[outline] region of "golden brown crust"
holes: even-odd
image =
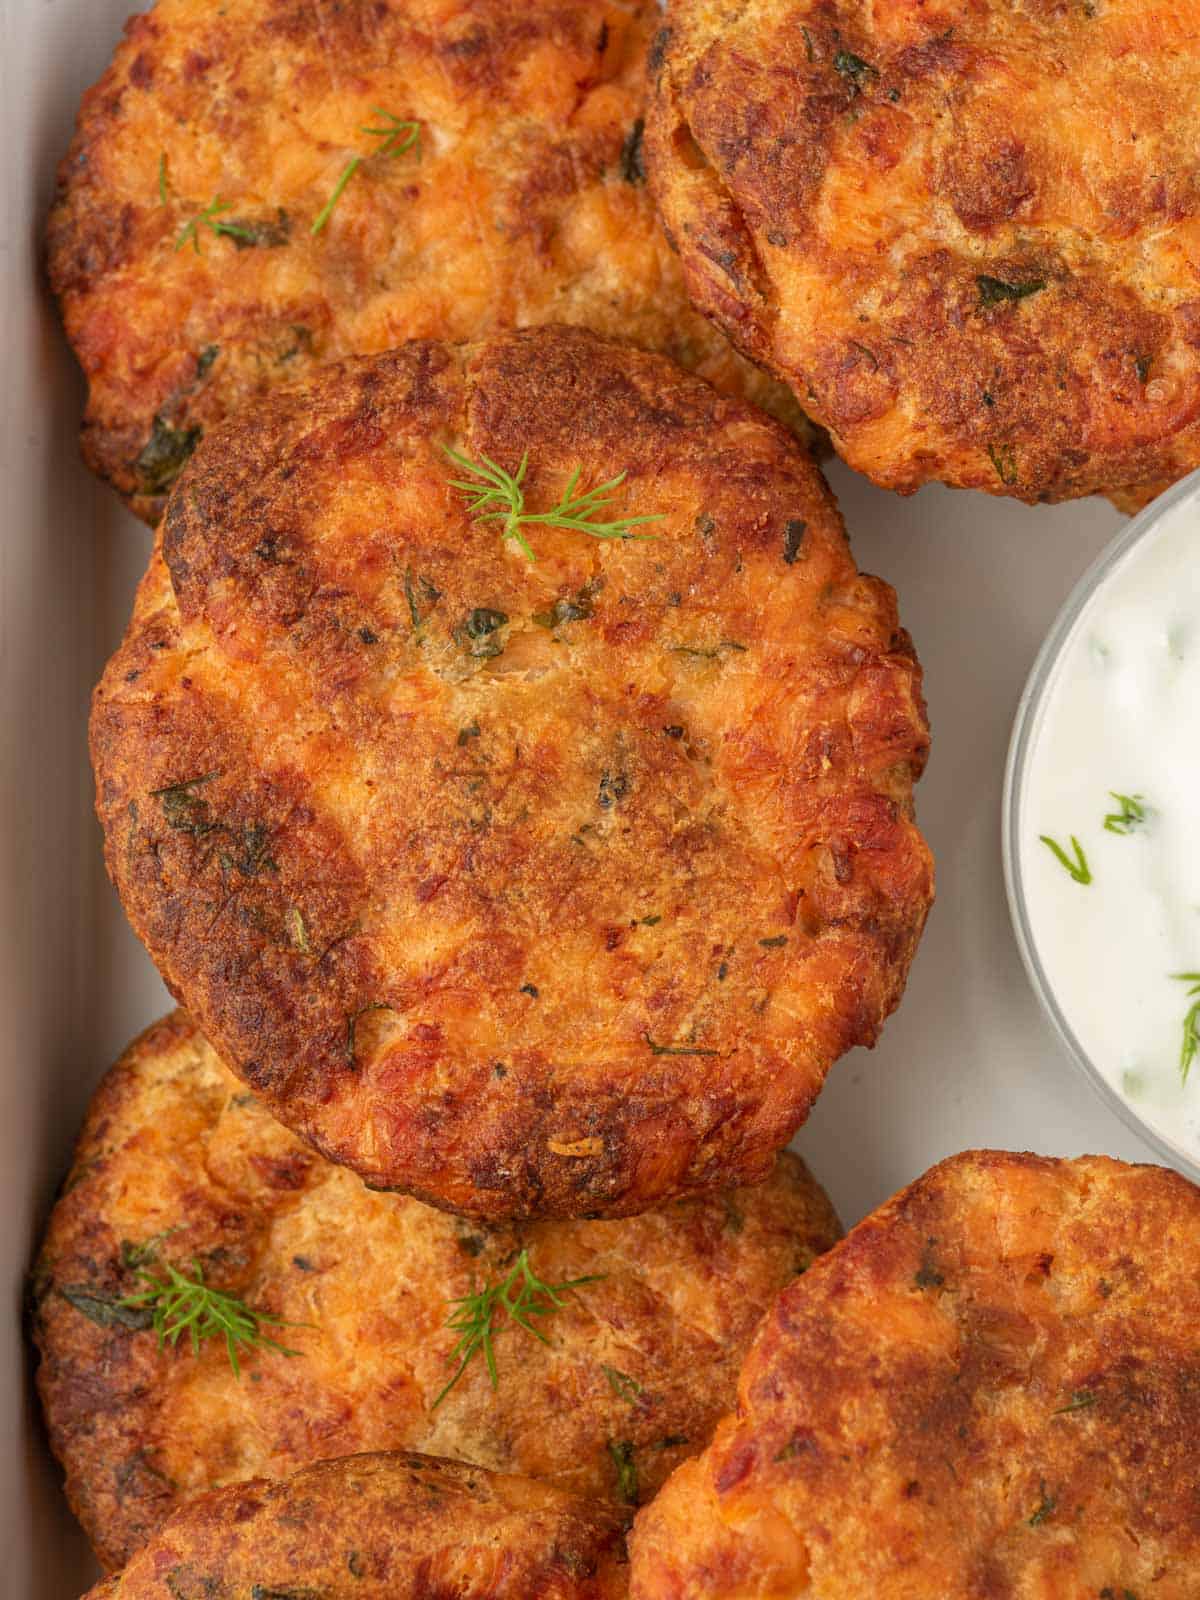
[[[784,1600],[910,1600],[914,1596],[977,1600],[1193,1600],[1200,1563],[1200,1258],[1200,1191],[1174,1172],[1091,1157],[1070,1161],[975,1151],[947,1160],[877,1211],[779,1299],[752,1346],[739,1382],[739,1403],[703,1456],[682,1466],[637,1521],[632,1542],[632,1594],[639,1600]]]
[[[945,0],[872,6],[851,0],[672,0],[669,24],[651,54],[658,87],[647,136],[648,163],[665,225],[680,251],[691,298],[748,354],[784,377],[850,464],[885,486],[908,493],[930,479],[1041,501],[1173,480],[1200,464],[1200,211],[1195,176],[1200,74],[1195,0],[1103,0],[1102,4]]]
[[[136,930],[216,1048],[285,1121],[366,1178],[478,1216],[632,1214],[669,1197],[759,1178],[810,1108],[830,1063],[852,1044],[870,1043],[899,997],[932,893],[932,862],[912,819],[912,785],[928,746],[918,667],[888,586],[856,573],[837,511],[815,468],[785,431],[664,361],[571,329],[538,329],[463,349],[422,343],[333,370],[308,391],[277,392],[260,407],[253,432],[230,424],[210,436],[181,480],[164,523],[166,564],[148,575],[129,634],[97,690],[91,735],[109,868]],[[470,521],[441,447],[454,443],[513,468],[529,452],[528,505],[551,505],[577,467],[586,486],[626,473],[614,511],[662,517],[645,541],[605,541],[540,525],[532,563],[490,523]]]
[[[183,1501],[212,1488],[257,1475],[284,1476],[319,1457],[407,1447],[539,1479],[586,1497],[633,1504],[649,1499],[677,1463],[702,1446],[734,1396],[737,1372],[755,1326],[777,1292],[841,1234],[829,1201],[796,1156],[783,1154],[767,1183],[615,1222],[569,1222],[482,1231],[404,1197],[370,1193],[352,1174],[323,1161],[279,1125],[220,1063],[183,1012],[148,1029],[102,1082],[83,1130],[71,1176],[51,1218],[34,1282],[34,1334],[41,1356],[38,1381],[53,1447],[66,1470],[67,1494],[107,1568],[120,1567]],[[193,1354],[158,1351],[153,1331],[123,1324],[113,1303],[141,1287],[129,1259],[152,1240],[154,1270],[199,1259],[207,1281],[297,1326],[277,1336],[300,1355],[247,1354],[239,1383],[218,1340]],[[522,1247],[545,1282],[597,1276],[544,1325],[550,1345],[538,1344],[498,1315],[495,1346],[501,1382],[494,1392],[478,1359],[434,1411],[434,1402],[455,1371],[446,1321],[453,1299],[502,1279]]]
[[[621,1600],[627,1587],[619,1519],[611,1510],[569,1497],[551,1486],[428,1456],[397,1453],[362,1455],[319,1463],[283,1481],[258,1479],[204,1496],[180,1511],[118,1577],[92,1591],[87,1600]]]
[[[721,387],[763,403],[800,429],[804,423],[788,391],[741,359],[688,304],[681,273],[655,222],[640,157],[646,41],[658,12],[646,0],[457,0],[343,0],[336,7],[282,0],[163,0],[131,21],[110,69],[85,98],[50,223],[48,261],[68,332],[89,380],[84,455],[147,520],[157,521],[171,480],[201,433],[282,383],[344,356],[388,349],[411,337],[457,340],[551,320],[586,325],[671,355]],[[378,109],[420,124],[420,146],[385,156]],[[323,230],[311,227],[353,157],[364,156]],[[239,232],[215,234],[205,224],[176,248],[191,220],[215,199],[225,207],[209,220]]]

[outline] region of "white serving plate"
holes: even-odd
[[[7,1016],[0,1070],[0,1267],[6,1306],[0,1341],[0,1590],[1,1600],[75,1600],[96,1574],[58,1488],[33,1404],[21,1315],[24,1275],[92,1086],[130,1037],[169,1004],[161,983],[125,925],[103,871],[84,741],[89,690],[123,629],[149,536],[79,464],[76,436],[83,387],[59,333],[40,275],[41,232],[56,163],[66,147],[80,93],[104,68],[130,0],[0,0],[0,312],[3,328],[0,571],[0,1016]],[[926,672],[935,754],[919,792],[919,816],[938,860],[939,898],[902,1007],[873,1055],[858,1051],[841,1063],[798,1142],[849,1224],[946,1153],[981,1145],[1152,1159],[1149,1149],[1090,1092],[1040,1012],[1021,967],[1006,912],[1000,853],[1000,792],[1010,723],[1037,646],[1070,588],[1122,521],[1103,501],[1042,510],[934,488],[906,501],[881,492],[839,466],[832,472],[861,566],[894,582]]]

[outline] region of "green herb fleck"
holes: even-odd
[[[668,647],[670,652],[695,658],[713,660],[718,659],[723,650],[738,653],[747,653],[748,646],[735,641],[723,640],[710,649],[698,646],[678,645]]]
[[[468,638],[479,639],[489,635],[507,624],[509,619],[505,613],[491,608],[481,607],[472,610],[466,619],[465,628]]]
[[[859,56],[844,50],[839,50],[834,57],[833,66],[838,73],[850,80],[855,93],[861,92],[866,83],[872,78],[878,77],[878,70]]]
[[[1074,835],[1070,836],[1070,842],[1076,855],[1073,862],[1063,848],[1050,836],[1042,835],[1038,838],[1052,853],[1076,883],[1087,885],[1093,881],[1090,868],[1080,843]]]
[[[195,790],[221,776],[220,771],[214,771],[152,791],[151,796],[159,799],[164,819],[173,830],[200,837],[217,830],[220,826],[211,816],[211,807],[206,800],[195,794]]]
[[[291,234],[290,220],[286,211],[279,207],[276,219],[237,219],[229,222],[221,230],[233,238],[235,248],[239,250],[254,248],[279,248],[288,244]]]
[[[1044,290],[1048,286],[1045,279],[1033,279],[1015,283],[985,274],[976,277],[980,305],[989,307],[1006,302],[1018,302]]]
[[[1018,480],[1018,470],[1015,452],[1011,446],[992,442],[987,446],[987,453],[1001,482],[1007,486],[1015,485]]]
[[[167,157],[165,151],[160,153],[158,165],[158,191],[160,203],[164,208],[168,204]]]
[[[643,1392],[643,1385],[635,1379],[615,1367],[601,1363],[602,1369],[614,1394],[619,1398],[631,1405],[635,1404],[638,1398]]]
[[[198,426],[178,428],[165,421],[159,413],[154,419],[150,436],[133,463],[139,487],[144,494],[155,495],[166,493],[194,451],[202,436],[202,428]]]
[[[1128,835],[1137,827],[1145,822],[1147,813],[1141,795],[1126,795],[1110,790],[1110,796],[1121,806],[1118,812],[1107,814],[1104,819],[1104,830],[1124,836]]]
[[[219,355],[219,346],[212,344],[204,347],[198,354],[196,360],[196,372],[195,376],[196,382],[201,381],[207,374]]]
[[[603,540],[641,539],[654,536],[633,533],[632,529],[661,519],[661,514],[642,515],[602,522],[593,519],[610,505],[614,491],[626,480],[626,472],[581,493],[577,492],[583,468],[577,466],[558,502],[547,512],[527,513],[523,486],[528,464],[528,452],[524,453],[515,475],[509,473],[485,455],[477,463],[450,447],[442,447],[454,465],[472,477],[448,481],[468,499],[467,513],[481,521],[495,521],[503,523],[502,539],[514,541],[530,561],[537,559],[520,529],[532,525],[546,525],[584,533]]]
[[[1071,1414],[1092,1408],[1096,1402],[1096,1396],[1088,1390],[1075,1391],[1070,1402],[1051,1413],[1056,1416]]]
[[[129,1331],[144,1331],[154,1325],[151,1311],[129,1306],[121,1299],[99,1293],[86,1285],[61,1286],[56,1292],[75,1309],[99,1327]]]
[[[815,59],[815,54],[811,35],[807,27],[802,27],[801,31],[805,44],[807,59],[811,64]]]
[[[1135,369],[1139,382],[1145,384],[1149,375],[1151,364],[1151,358],[1143,355],[1137,355],[1134,360]]]
[[[405,120],[374,106],[371,113],[384,119],[384,127],[361,126],[359,132],[381,141],[373,153],[380,157],[398,156],[415,147],[420,156],[420,123],[413,121]],[[314,236],[320,233],[329,220],[345,189],[366,157],[355,155],[346,163],[330,197],[315,219],[310,230]]]
[[[1045,1482],[1043,1480],[1040,1485],[1041,1501],[1027,1520],[1030,1527],[1039,1527],[1052,1516],[1057,1506],[1057,1498],[1047,1494]]]
[[[303,954],[311,953],[305,921],[300,908],[292,906],[285,913],[284,923],[290,944],[297,951]]]
[[[222,851],[219,857],[221,866],[227,871],[236,870],[242,877],[255,877],[261,872],[278,873],[278,864],[268,851],[270,831],[266,824],[256,822],[243,825],[241,832],[233,836],[237,851]]]
[[[622,179],[629,184],[644,185],[646,181],[646,173],[643,156],[644,118],[639,117],[635,122],[623,145],[620,160],[620,170]]]
[[[176,239],[175,250],[180,251],[191,241],[196,254],[200,254],[200,241],[201,229],[206,228],[216,237],[226,236],[245,242],[254,242],[246,227],[240,223],[224,220],[216,220],[232,208],[232,203],[223,201],[217,195],[211,202],[188,221]]]
[[[456,743],[459,748],[464,748],[471,739],[480,737],[480,727],[477,721],[465,726],[458,731]]]
[[[603,1275],[591,1275],[552,1284],[541,1279],[530,1265],[528,1249],[522,1249],[508,1273],[499,1282],[450,1301],[457,1308],[448,1318],[446,1326],[460,1336],[447,1359],[458,1364],[456,1371],[432,1403],[430,1410],[436,1409],[459,1381],[474,1357],[482,1351],[492,1390],[498,1389],[499,1379],[494,1347],[495,1319],[502,1311],[511,1321],[544,1344],[550,1343],[535,1319],[549,1316],[564,1307],[564,1294],[600,1280]]]
[[[537,613],[533,615],[531,620],[538,626],[549,629],[555,629],[569,623],[589,619],[593,614],[593,608],[587,595],[582,593],[573,600],[561,599],[556,601],[550,611]]]
[[[638,1476],[632,1441],[626,1440],[609,1440],[607,1448],[617,1473],[618,1488],[622,1501],[630,1505],[636,1505],[638,1501]]]
[[[784,946],[788,943],[788,939],[786,935],[779,935],[761,939],[758,941],[760,946],[764,948],[779,948]]]
[[[405,594],[409,608],[412,625],[414,629],[420,628],[424,620],[418,607],[417,598],[417,588],[419,587],[422,600],[426,601],[432,609],[441,597],[441,591],[428,579],[422,576],[414,582],[411,568],[406,568],[404,576]]]
[[[159,1245],[179,1230],[174,1227],[159,1232],[138,1244],[124,1239],[119,1247],[122,1266],[131,1271],[143,1266],[149,1261],[157,1258]]]
[[[1186,1014],[1183,1022],[1180,1058],[1180,1075],[1182,1084],[1186,1083],[1200,1043],[1200,972],[1172,974],[1175,980],[1189,984],[1188,997],[1193,1003]]]
[[[199,1355],[202,1344],[210,1338],[223,1337],[232,1370],[240,1379],[239,1349],[267,1348],[288,1357],[300,1353],[286,1348],[262,1331],[266,1328],[298,1326],[252,1308],[239,1298],[211,1288],[205,1282],[200,1262],[195,1260],[191,1278],[169,1263],[163,1265],[161,1277],[142,1268],[137,1274],[146,1288],[117,1302],[121,1308],[149,1313],[160,1351],[169,1343],[173,1349],[185,1333],[189,1336],[193,1355]]]
[[[643,1039],[654,1056],[717,1056],[721,1053],[717,1049],[694,1047],[683,1047],[657,1044],[648,1033],[644,1032]]]

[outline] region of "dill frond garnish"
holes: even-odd
[[[1200,972],[1172,974],[1173,979],[1189,984],[1188,997],[1193,1002],[1183,1019],[1180,1059],[1180,1069],[1181,1083],[1186,1084],[1193,1062],[1200,1047]]]
[[[595,520],[599,513],[607,509],[617,488],[626,480],[626,471],[582,493],[577,492],[583,468],[577,466],[558,502],[547,511],[532,513],[525,509],[524,481],[528,465],[528,452],[524,453],[516,472],[511,474],[485,455],[477,463],[448,446],[442,446],[451,462],[471,477],[448,481],[468,499],[468,513],[479,520],[503,522],[503,540],[513,540],[531,561],[537,558],[520,529],[526,526],[541,524],[581,532],[598,539],[617,540],[654,537],[632,533],[633,528],[662,519],[662,514],[649,514],[604,521]]]
[[[499,1379],[494,1348],[494,1326],[497,1315],[502,1312],[513,1322],[544,1344],[550,1343],[534,1319],[551,1315],[565,1306],[563,1294],[601,1280],[604,1274],[592,1275],[551,1284],[541,1279],[531,1266],[527,1249],[522,1249],[508,1273],[497,1283],[451,1301],[457,1308],[447,1320],[446,1327],[460,1336],[447,1359],[458,1364],[457,1369],[431,1405],[430,1410],[436,1409],[456,1385],[476,1355],[482,1352],[493,1391],[498,1388]]]
[[[377,107],[372,107],[372,113],[384,120],[386,127],[361,126],[359,132],[382,141],[373,153],[381,157],[398,156],[415,147],[420,155],[420,123],[402,119]],[[314,236],[320,233],[329,220],[345,189],[366,157],[356,154],[345,165],[328,200],[315,219],[310,230]]]
[[[169,1263],[162,1263],[161,1272],[140,1268],[137,1273],[145,1288],[116,1302],[118,1307],[149,1311],[160,1351],[169,1343],[173,1349],[185,1333],[189,1336],[193,1353],[198,1356],[204,1341],[223,1336],[232,1371],[240,1379],[239,1349],[265,1348],[290,1358],[301,1353],[287,1348],[266,1334],[263,1329],[304,1326],[255,1310],[239,1298],[207,1286],[199,1260],[194,1260],[192,1278]]]
[[[1078,840],[1074,835],[1069,838],[1075,854],[1075,860],[1071,859],[1063,848],[1050,836],[1040,835],[1039,839],[1049,849],[1075,882],[1084,885],[1092,883],[1092,874],[1084,852]]]
[[[1103,825],[1105,830],[1124,836],[1129,834],[1138,826],[1145,822],[1147,813],[1141,795],[1125,795],[1110,790],[1110,795],[1120,806],[1120,811],[1106,814]]]
[[[222,214],[232,209],[232,203],[223,201],[216,195],[211,202],[189,221],[178,235],[175,246],[176,251],[182,250],[190,240],[196,252],[200,253],[200,230],[205,227],[216,237],[226,236],[236,240],[253,241],[253,235],[250,230],[236,223],[217,220]]]

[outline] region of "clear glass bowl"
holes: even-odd
[[[1067,1050],[1097,1094],[1131,1128],[1171,1164],[1200,1183],[1200,1162],[1143,1117],[1108,1083],[1076,1035],[1057,998],[1039,954],[1022,875],[1020,842],[1024,836],[1023,812],[1029,756],[1059,664],[1076,627],[1093,598],[1118,569],[1180,503],[1200,494],[1199,470],[1168,489],[1130,521],[1079,580],[1054,621],[1036,657],[1017,710],[1007,758],[1002,803],[1002,851],[1007,894],[1016,941],[1033,988],[1044,1011]]]

